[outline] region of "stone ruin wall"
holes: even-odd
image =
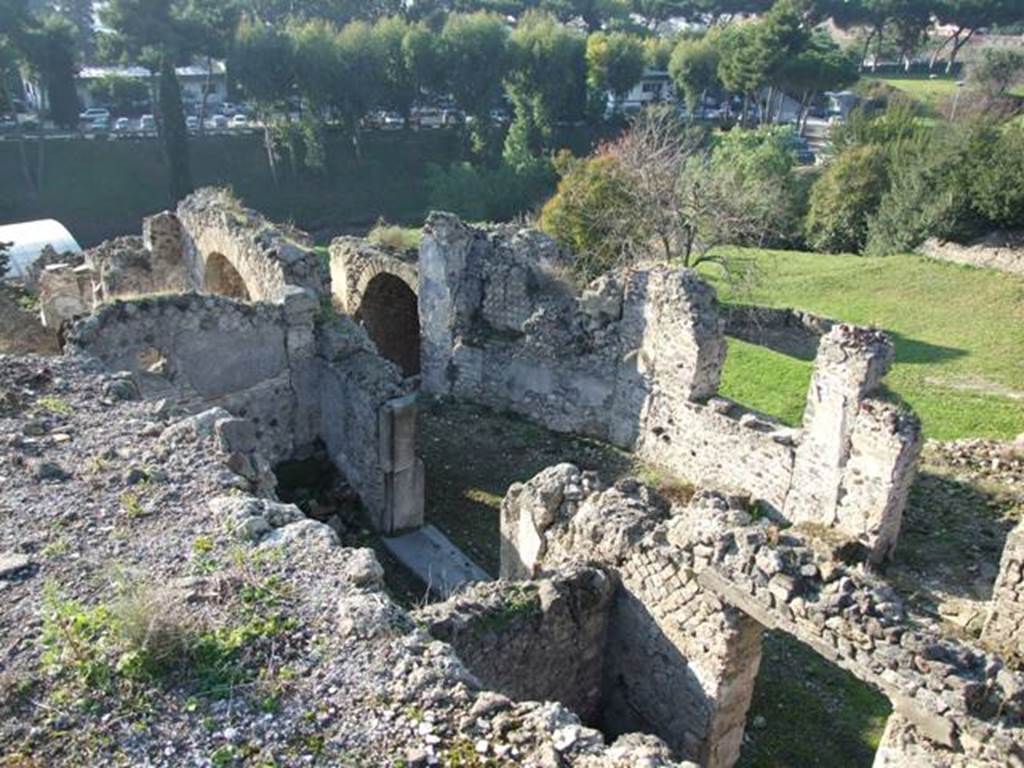
[[[278,228],[219,190],[200,190],[180,203],[176,213],[162,213],[145,220],[143,238],[120,238],[87,253],[86,266],[93,278],[95,314],[78,322],[71,335],[71,351],[97,357],[114,370],[130,372],[148,397],[164,397],[191,411],[216,406],[252,421],[263,453],[273,462],[306,454],[319,438],[335,464],[360,495],[375,527],[388,533],[423,523],[423,466],[415,452],[415,400],[396,367],[379,356],[364,332],[347,317],[328,317],[322,311],[330,281],[316,253],[301,244],[301,236]],[[212,276],[211,265],[222,271]]]
[[[639,729],[659,735],[683,756],[706,766],[730,766],[738,759],[746,717],[759,664],[762,628],[784,631],[887,695],[894,708],[875,766],[916,765],[940,767],[1024,765],[1024,734],[1021,730],[1024,701],[1024,676],[1008,669],[1000,657],[975,646],[943,637],[938,631],[909,618],[897,594],[883,581],[839,560],[834,546],[797,526],[784,531],[765,521],[753,522],[743,499],[711,491],[699,491],[686,509],[669,504],[635,481],[623,481],[605,491],[571,465],[558,465],[511,489],[502,506],[502,578],[554,578],[581,563],[605,569],[616,583],[604,653],[603,725],[607,734]]]
[[[460,659],[486,687],[514,699],[554,700],[572,709],[586,725],[599,725],[602,702],[602,668],[613,583],[602,569],[582,567],[532,582],[483,582],[472,585],[445,603],[430,605],[412,615],[432,636],[453,646]]]
[[[615,443],[689,481],[734,488],[753,494],[787,519],[829,526],[861,542],[876,562],[892,554],[921,446],[920,426],[914,416],[876,398],[880,382],[893,360],[891,341],[879,332],[836,323],[820,340],[802,429],[794,430],[717,395],[726,348],[724,326],[713,289],[692,271],[659,266],[621,270],[598,279],[579,294],[564,281],[568,260],[546,235],[504,227],[489,231],[471,228],[448,214],[432,214],[424,228],[419,259],[419,296],[422,333],[422,386],[428,393],[452,396],[519,413],[551,429],[592,436]]]

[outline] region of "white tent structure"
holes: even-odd
[[[38,258],[47,245],[52,246],[58,253],[82,251],[79,244],[61,223],[52,219],[0,225],[0,243],[10,243],[8,269],[3,278],[11,278],[24,279],[28,269]]]

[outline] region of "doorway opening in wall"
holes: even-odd
[[[417,375],[420,371],[420,331],[417,296],[403,280],[389,273],[381,273],[372,278],[364,292],[361,304],[354,318],[362,324],[375,344],[380,354],[398,365],[406,376]]]
[[[788,634],[767,630],[763,636],[762,658],[749,711],[738,768],[759,768],[773,766],[804,766],[810,768],[871,768],[892,704],[878,690],[837,666]]]
[[[219,253],[213,253],[207,256],[204,279],[205,292],[221,295],[240,300],[247,301],[251,299],[249,292],[242,276],[226,257]]]
[[[281,462],[274,467],[278,498],[283,502],[297,505],[306,516],[327,524],[336,532],[343,546],[356,548],[368,547],[373,549],[385,572],[385,587],[395,601],[407,609],[424,602],[426,587],[421,581],[391,556],[369,524],[365,510],[356,492],[330,459],[322,444],[317,443],[309,454]]]

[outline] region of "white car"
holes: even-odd
[[[90,108],[79,114],[79,122],[90,123],[90,124],[101,119],[109,122],[110,118],[110,110],[103,108]]]
[[[155,116],[148,114],[140,117],[139,126],[140,130],[145,131],[155,131],[157,126],[156,125]]]
[[[244,128],[248,127],[248,121],[247,117],[243,114],[237,113],[231,118],[230,123],[230,128]]]
[[[381,124],[381,128],[384,130],[401,130],[405,125],[405,119],[399,114],[395,112],[388,112],[383,117]]]
[[[185,122],[187,131],[198,131],[199,127],[200,127],[199,118],[195,116],[187,116]]]
[[[129,119],[125,117],[121,117],[115,121],[114,126],[115,131],[122,132],[127,132],[130,128],[130,123]]]

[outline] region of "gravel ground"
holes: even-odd
[[[509,701],[496,693],[482,692],[448,646],[428,638],[384,592],[381,568],[371,551],[334,545],[325,537],[285,536],[281,547],[240,541],[211,513],[210,499],[246,495],[243,479],[227,470],[214,436],[180,439],[183,415],[163,401],[138,401],[130,383],[74,358],[0,357],[0,765],[265,766],[304,765],[412,766],[423,765],[652,766],[670,764],[662,744],[649,737],[626,738],[610,748],[559,704]],[[305,519],[280,530],[301,530],[327,528]]]

